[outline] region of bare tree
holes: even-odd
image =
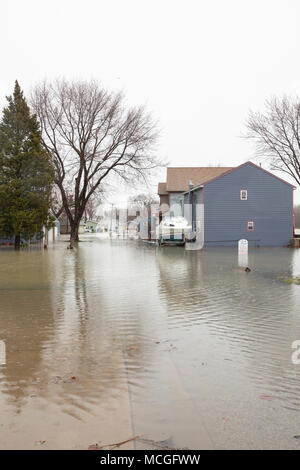
[[[247,138],[254,139],[257,145],[257,153],[270,161],[271,169],[280,171],[290,175],[300,186],[300,97],[291,98],[285,97],[279,98],[274,97],[266,102],[266,109],[264,113],[256,112],[250,112],[246,123],[248,130]]]
[[[61,196],[60,192],[57,186],[54,186],[52,189],[51,200],[51,210],[53,214],[57,219],[60,217],[64,210],[64,207],[62,203]]]
[[[103,199],[103,193],[98,194],[100,193],[95,194],[95,192],[89,199],[86,204],[84,212],[84,217],[85,221],[88,220],[95,220],[97,216],[97,210],[99,205]]]
[[[159,198],[155,195],[150,194],[152,193],[139,193],[129,198],[129,204],[132,206],[138,208],[136,209],[150,208],[152,204],[158,204],[159,202]]]
[[[139,219],[143,219],[143,218],[147,220],[146,231],[147,229],[147,236],[150,241],[151,237],[152,222],[153,210],[158,209],[159,204],[159,200],[157,196],[150,193],[139,193],[129,199],[129,210],[131,214],[135,212],[139,214]]]
[[[123,94],[117,93],[111,93],[102,88],[95,82],[57,80],[52,83],[44,82],[36,86],[32,93],[31,104],[40,121],[44,146],[51,157],[55,167],[56,173],[55,183],[59,189],[64,210],[69,220],[71,229],[70,244],[71,249],[78,238],[78,232],[80,221],[83,216],[87,204],[91,197],[102,189],[104,179],[113,174],[128,182],[146,178],[149,171],[161,164],[154,154],[155,146],[158,136],[157,127],[150,115],[146,113],[143,107],[125,109]],[[70,187],[74,204],[74,211],[69,206]]]

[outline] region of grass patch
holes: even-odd
[[[279,277],[279,279],[288,284],[293,284],[300,285],[300,277],[294,277],[290,278],[286,277]]]

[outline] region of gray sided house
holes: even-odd
[[[239,239],[247,239],[250,246],[285,246],[290,244],[293,236],[293,194],[294,186],[251,162],[247,162],[237,167],[228,169],[220,169],[220,173],[209,178],[204,175],[202,181],[195,182],[195,178],[190,177],[190,187],[183,192],[184,202],[183,213],[187,218],[192,211],[193,226],[199,219],[201,223],[201,229],[204,234],[204,246],[236,246]],[[194,207],[191,212],[187,205],[190,201]],[[200,169],[197,174],[201,180]]]

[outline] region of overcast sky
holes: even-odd
[[[130,104],[145,104],[159,120],[162,131],[159,152],[174,166],[205,166],[211,164],[234,166],[254,157],[254,150],[251,143],[240,138],[249,109],[262,110],[265,99],[273,95],[300,93],[300,62],[299,58],[300,30],[300,0],[100,0],[20,0],[10,1],[2,0],[0,24],[1,62],[0,85],[0,105],[5,103],[4,95],[11,94],[16,78],[27,95],[34,83],[45,78],[57,77],[97,79],[109,88],[123,89]]]

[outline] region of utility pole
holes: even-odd
[[[111,212],[110,227],[110,238],[112,238],[112,223],[113,209],[114,205],[115,204],[111,203]]]

